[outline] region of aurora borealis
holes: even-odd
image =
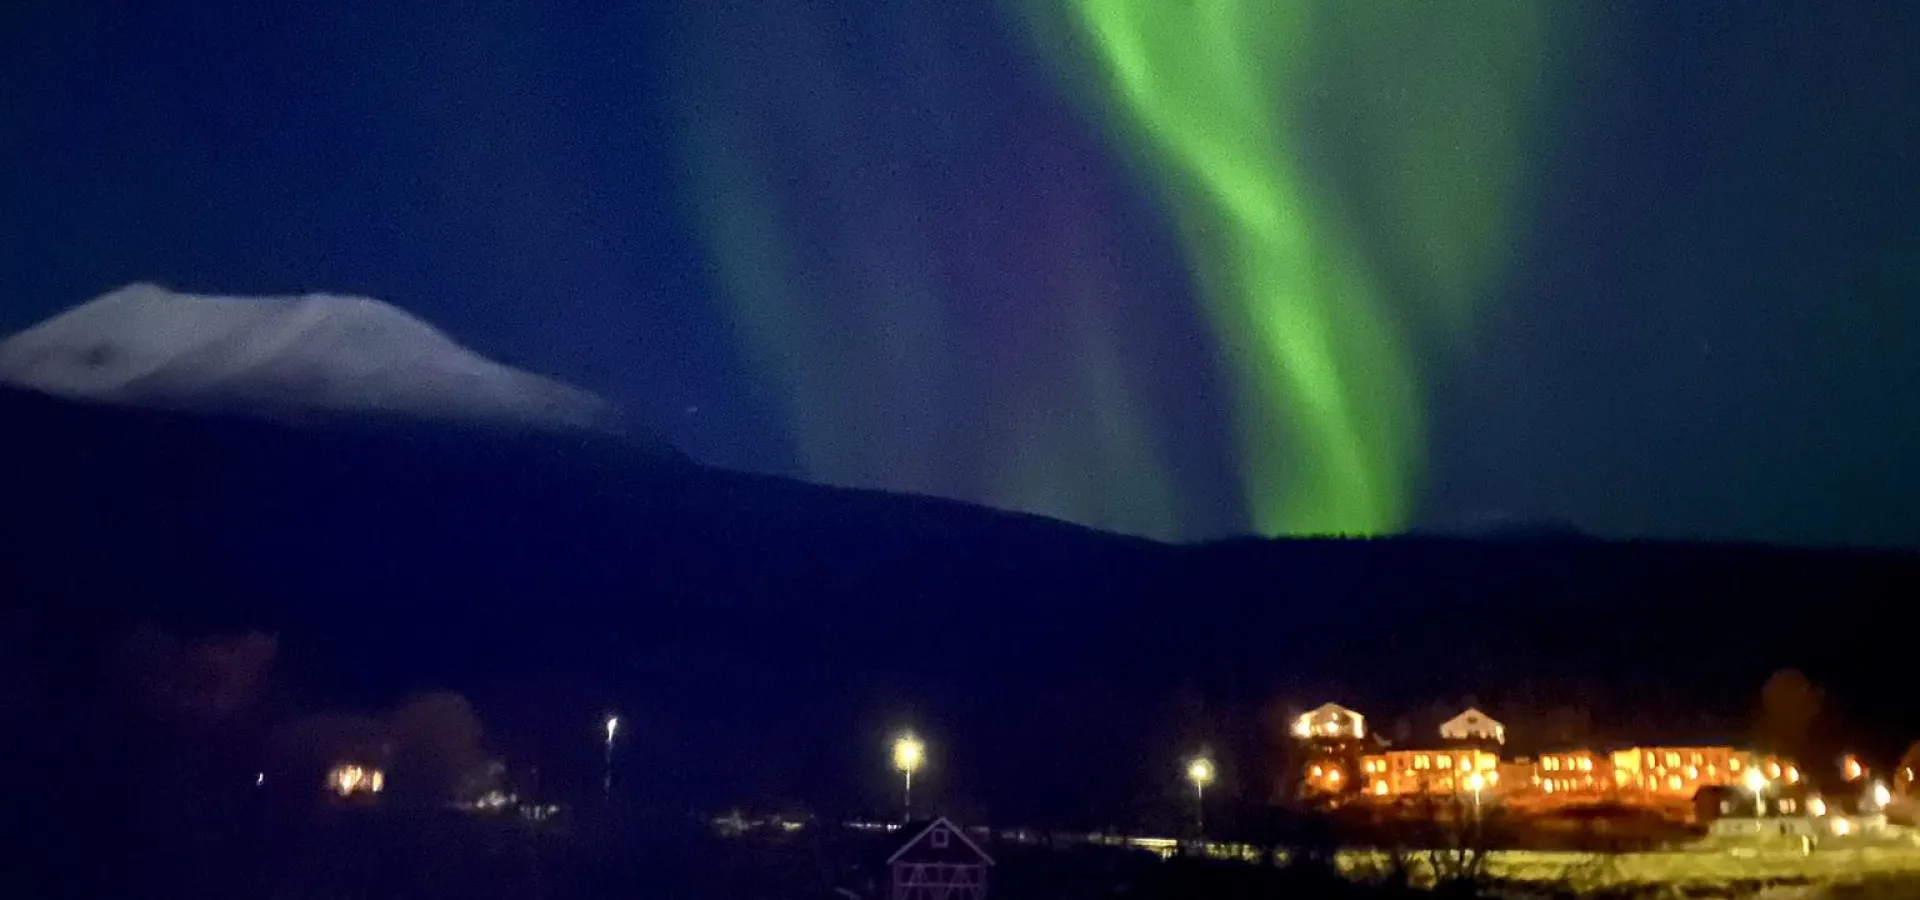
[[[1264,534],[1381,534],[1407,526],[1423,461],[1422,368],[1409,346],[1419,325],[1458,326],[1500,251],[1520,159],[1528,95],[1542,82],[1543,14],[1539,5],[1512,1],[1439,15],[1431,5],[1129,0],[1033,0],[1016,19],[1095,108],[1116,120],[1109,137],[1148,156],[1180,239],[1227,403],[1214,427],[1229,433],[1246,525]],[[936,490],[1133,532],[1172,536],[1191,529],[1178,519],[1165,461],[1149,436],[1169,433],[1146,395],[1128,386],[1163,377],[1109,338],[1127,286],[1089,264],[1109,238],[1033,268],[1072,264],[1075,283],[1039,281],[1022,289],[1024,312],[1071,339],[1003,392],[990,347],[956,355],[954,310],[979,298],[951,296],[954,281],[929,268],[939,224],[919,220],[918,180],[887,170],[880,149],[860,145],[858,116],[890,107],[883,88],[846,76],[804,13],[782,12],[780,22],[740,15],[696,55],[708,73],[743,55],[777,71],[815,67],[804,80],[711,87],[685,113],[694,192],[737,324],[756,362],[784,390],[804,463],[812,477],[851,485],[884,468],[900,488]],[[1340,67],[1405,41],[1418,46],[1436,27],[1461,38],[1451,49],[1380,60],[1393,74],[1367,83],[1360,102],[1337,111],[1353,133],[1316,147],[1306,134]],[[956,405],[943,397],[957,382],[981,387],[957,408],[1013,418],[976,460],[956,460],[946,437]],[[799,193],[807,205],[858,212],[828,230],[859,247],[797,249],[778,223],[779,207]],[[1358,198],[1311,163],[1315,151],[1365,159],[1352,182],[1406,187]],[[1420,279],[1411,296],[1393,296],[1382,271],[1390,263]],[[1354,207],[1372,199],[1391,231],[1369,235]],[[1191,292],[1170,292],[1138,303],[1185,304]],[[1054,237],[1085,224],[1061,222],[1049,229]]]
[[[1906,396],[1920,379],[1920,164],[1918,9],[1897,3],[1843,11],[1807,0],[1716,7],[1496,0],[1475,3],[1218,0],[724,0],[586,8],[501,0],[458,17],[368,0],[276,12],[227,0],[166,12],[109,0],[98,4],[23,4],[0,27],[0,331],[9,332],[130,281],[218,293],[342,292],[393,302],[488,356],[605,394],[641,425],[708,463],[840,485],[930,494],[1166,539],[1467,529],[1507,520],[1564,522],[1598,535],[1920,545],[1920,406]]]
[[[1427,4],[1275,3],[1249,0],[1172,4],[1150,0],[1072,0],[1070,13],[1096,51],[1116,108],[1161,158],[1196,266],[1200,266],[1214,334],[1234,375],[1244,495],[1256,529],[1267,534],[1374,534],[1402,530],[1409,520],[1423,449],[1420,370],[1406,344],[1419,309],[1391,302],[1374,262],[1397,249],[1428,286],[1415,300],[1457,309],[1472,303],[1488,260],[1497,255],[1510,182],[1521,172],[1515,142],[1525,93],[1540,79],[1543,6],[1524,2],[1481,4],[1443,12]],[[1382,197],[1411,239],[1400,249],[1366,244],[1345,217],[1355,200],[1316,184],[1306,166],[1307,94],[1313,85],[1337,78],[1313,69],[1346,67],[1367,48],[1318,46],[1353,35],[1375,47],[1433,46],[1430,36],[1449,27],[1460,39],[1445,50],[1382,64],[1392,73],[1373,89],[1392,97],[1418,89],[1421,99],[1390,116],[1359,106],[1345,110],[1382,153],[1362,178],[1405,186]]]

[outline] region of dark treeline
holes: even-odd
[[[616,792],[626,805],[664,810],[797,807],[837,816],[890,811],[898,801],[885,743],[898,728],[913,726],[932,747],[917,788],[926,803],[983,821],[1174,828],[1188,811],[1178,761],[1205,746],[1221,759],[1220,804],[1257,804],[1273,795],[1275,727],[1286,711],[1333,699],[1371,714],[1376,729],[1426,731],[1434,713],[1472,700],[1508,717],[1516,739],[1737,740],[1748,734],[1760,685],[1773,670],[1797,666],[1825,690],[1832,723],[1866,752],[1888,756],[1920,729],[1895,676],[1906,637],[1896,616],[1920,584],[1913,555],[1593,541],[1560,535],[1489,540],[1246,541],[1178,548],[942,501],[825,488],[703,468],[652,445],[322,421],[303,426],[94,408],[8,392],[0,396],[11,461],[0,477],[9,529],[0,732],[9,772],[41,806],[157,803],[142,772],[177,771],[187,784],[250,788],[275,728],[303,715],[375,713],[423,691],[450,691],[471,704],[515,784],[557,798],[594,797],[602,773],[601,716],[622,714]],[[120,671],[136,636],[155,633],[203,650],[251,633],[272,644],[230,715],[171,730],[128,712]]]

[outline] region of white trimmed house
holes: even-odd
[[[995,864],[992,858],[948,819],[942,817],[925,824],[908,825],[906,832],[911,835],[887,860],[890,886],[887,900],[984,900],[987,890],[987,870]]]
[[[1365,717],[1352,710],[1334,703],[1327,703],[1296,718],[1292,726],[1292,734],[1298,740],[1359,740],[1366,737]]]
[[[1489,741],[1500,744],[1505,743],[1505,726],[1476,708],[1469,708],[1440,726],[1439,731],[1443,740],[1454,741]]]

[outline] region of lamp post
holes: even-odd
[[[619,716],[610,713],[604,720],[604,754],[603,797],[610,802],[613,775],[614,751],[616,737],[620,723]]]
[[[904,775],[903,810],[903,821],[910,821],[912,808],[912,787],[913,773],[924,763],[925,745],[910,732],[895,739],[892,750],[893,766]]]
[[[1478,828],[1482,819],[1482,794],[1486,784],[1486,780],[1482,773],[1476,771],[1469,776],[1467,783],[1473,797],[1474,825]]]
[[[1763,818],[1765,814],[1764,792],[1768,784],[1768,780],[1758,767],[1749,766],[1744,777],[1745,784],[1753,794],[1755,805],[1755,819]]]
[[[1204,799],[1206,787],[1216,778],[1216,769],[1214,763],[1207,757],[1201,756],[1193,759],[1187,766],[1186,775],[1188,779],[1194,786],[1196,793],[1196,824],[1198,830],[1204,838],[1205,824],[1205,814]]]

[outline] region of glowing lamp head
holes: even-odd
[[[1892,798],[1890,790],[1884,782],[1875,782],[1870,789],[1871,799],[1876,807],[1884,807],[1889,804]]]
[[[1815,817],[1821,817],[1826,815],[1827,811],[1827,806],[1822,798],[1815,796],[1808,799],[1808,811]]]
[[[1475,772],[1467,778],[1467,787],[1473,792],[1478,793],[1484,790],[1487,785],[1487,779],[1479,772]]]
[[[892,753],[894,767],[900,771],[910,773],[916,771],[924,763],[925,745],[916,737],[909,734],[900,737],[894,742]]]
[[[607,741],[611,742],[614,739],[620,725],[620,721],[617,715],[608,715],[604,722],[604,728]]]
[[[1203,788],[1212,782],[1216,775],[1214,763],[1209,759],[1203,757],[1192,760],[1189,764],[1186,773],[1189,781],[1197,787]]]
[[[1766,787],[1769,781],[1758,768],[1748,768],[1743,779],[1745,786],[1756,794],[1762,792]]]

